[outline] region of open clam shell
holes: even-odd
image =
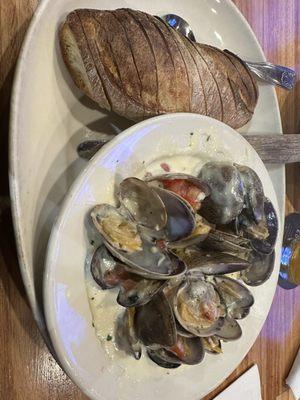
[[[251,255],[249,268],[245,270],[241,273],[241,278],[247,285],[252,286],[257,286],[262,284],[269,279],[272,273],[274,268],[275,256],[275,250],[270,254],[264,254],[253,251]]]
[[[124,307],[134,307],[141,306],[149,302],[154,295],[160,290],[161,290],[166,283],[166,281],[155,280],[145,279],[137,275],[131,274],[126,280],[122,282],[119,293],[117,297],[117,302]]]
[[[184,274],[186,270],[185,264],[170,252],[164,251],[161,250],[152,243],[145,241],[143,243],[143,250],[135,253],[128,253],[115,248],[105,241],[105,244],[113,255],[127,265],[128,270],[134,273],[149,279],[154,279],[163,280],[172,278],[176,276],[180,276]]]
[[[164,189],[158,187],[153,189],[159,196],[164,204],[167,216],[167,222],[164,230],[165,238],[168,242],[173,242],[189,237],[195,229],[196,225],[196,220],[195,215],[193,211],[187,202],[174,193]]]
[[[167,220],[167,214],[163,203],[161,199],[155,191],[143,181],[137,178],[131,178],[124,179],[119,186],[119,198],[122,205],[127,209],[134,221],[150,229],[158,231],[165,227]]]
[[[206,221],[199,214],[195,214],[195,227],[191,234],[187,237],[177,241],[169,242],[168,244],[168,248],[175,249],[180,249],[196,245],[200,243],[206,239],[213,226]]]
[[[134,252],[142,251],[142,240],[138,231],[136,224],[121,212],[121,210],[108,204],[100,204],[93,208],[90,215],[94,225],[105,241],[115,248],[129,253]]]
[[[92,220],[102,237],[105,245],[112,254],[119,260],[130,267],[130,272],[140,275],[146,278],[155,279],[167,279],[179,275],[184,274],[186,268],[183,262],[169,252],[161,250],[151,241],[143,239],[140,234],[135,223],[122,214],[120,210],[112,206],[105,204],[95,206],[91,213]]]
[[[119,285],[121,281],[128,278],[130,274],[126,269],[125,265],[117,261],[108,251],[104,245],[100,245],[95,251],[92,257],[91,264],[91,273],[94,279],[99,286],[103,289],[110,289],[115,287]]]
[[[239,339],[242,335],[242,330],[238,322],[234,319],[228,316],[224,318],[224,322],[222,326],[216,331],[215,335],[216,337],[225,341],[231,341]]]
[[[188,279],[179,286],[177,293],[173,300],[174,312],[177,319],[181,326],[196,336],[203,337],[210,336],[217,332],[223,324],[224,318],[226,311],[221,299],[213,284],[210,283],[202,279],[192,280],[194,279]]]
[[[187,338],[186,336],[177,335],[177,341],[175,345],[168,349],[171,353],[178,357],[179,360],[184,364],[190,365],[194,365],[198,364],[203,360],[205,352],[203,343],[202,338],[198,337]]]
[[[248,288],[247,288],[236,280],[223,276],[215,276],[213,279],[214,284],[223,300],[226,305],[227,311],[228,316],[233,318],[238,319],[245,317],[248,313],[249,308],[254,304],[254,298]]]

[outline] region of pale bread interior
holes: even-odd
[[[79,48],[74,37],[73,33],[66,22],[61,29],[60,36],[61,44],[65,61],[70,72],[77,86],[87,95],[93,99],[93,92],[91,84],[89,80]]]

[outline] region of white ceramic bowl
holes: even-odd
[[[53,345],[62,365],[71,378],[93,399],[120,400],[132,400],[136,399],[151,400],[157,399],[188,400],[199,399],[220,384],[239,364],[255,341],[267,316],[274,294],[278,276],[281,230],[277,241],[275,269],[270,279],[262,286],[250,288],[255,298],[255,303],[248,317],[240,322],[244,333],[239,341],[224,343],[223,354],[218,356],[206,355],[203,362],[196,366],[182,366],[175,370],[167,370],[160,368],[143,356],[139,362],[120,352],[111,359],[106,352],[107,346],[101,343],[97,338],[93,327],[85,283],[84,267],[89,243],[85,226],[85,217],[93,205],[104,202],[114,203],[114,186],[127,176],[142,177],[146,171],[161,172],[160,162],[167,162],[171,167],[172,171],[196,173],[204,162],[211,160],[225,160],[247,165],[254,169],[262,180],[265,193],[272,201],[278,214],[279,212],[276,196],[268,172],[256,152],[241,135],[222,123],[207,117],[191,114],[174,114],[154,118],[135,125],[118,136],[97,153],[73,185],[64,203],[58,219],[55,224],[50,239],[47,256],[44,295],[46,319]],[[111,333],[114,317],[115,292],[103,291],[100,300],[107,303],[107,315],[104,320],[107,333]],[[94,289],[89,288],[89,296]]]

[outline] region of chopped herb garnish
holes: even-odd
[[[106,339],[107,341],[111,341],[112,340],[112,336],[109,334],[108,334]]]
[[[92,302],[95,298],[93,297],[91,298]]]
[[[206,139],[207,142],[210,140],[211,136],[212,135],[208,135]]]
[[[93,321],[92,324],[93,329],[95,326]]]
[[[93,241],[95,240],[91,240],[90,243],[92,246],[93,246],[95,242]]]
[[[145,164],[145,161],[142,161],[142,164]]]
[[[190,135],[193,136],[194,134],[194,132],[191,132]]]

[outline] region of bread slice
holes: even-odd
[[[104,108],[134,121],[165,113],[176,112],[194,112],[217,118],[235,128],[242,126],[251,119],[257,102],[258,95],[257,86],[246,64],[236,56],[207,45],[195,44],[160,20],[144,12],[127,9],[121,9],[112,11],[79,9],[69,14],[59,33],[62,55],[76,85],[88,96]]]

